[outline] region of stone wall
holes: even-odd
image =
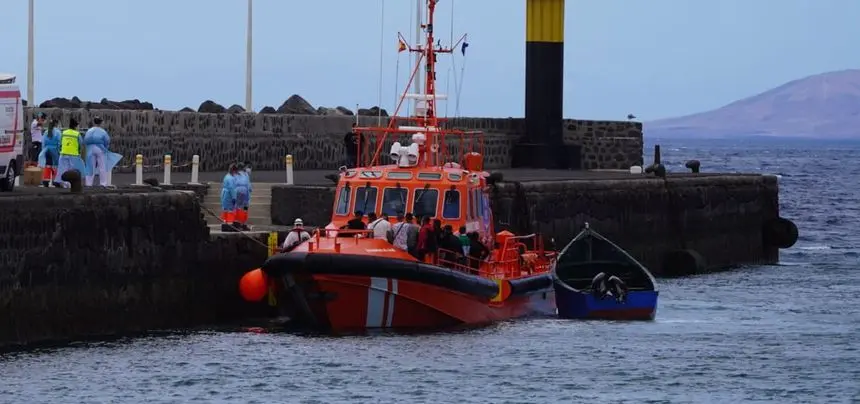
[[[245,304],[237,294],[238,280],[245,271],[261,265],[267,255],[265,234],[257,236],[257,242],[239,233],[210,238],[197,198],[190,192],[103,191],[80,194],[37,195],[27,194],[0,197],[0,309],[0,348],[30,343],[130,333],[148,330],[198,326],[234,320],[259,313],[259,305]]]
[[[744,263],[770,263],[778,261],[778,249],[763,244],[763,224],[778,217],[778,185],[775,177],[755,175],[709,175],[678,174],[665,179],[647,178],[616,180],[536,181],[517,183],[505,182],[493,187],[492,200],[497,232],[506,228],[522,235],[535,231],[556,240],[556,247],[560,249],[581,230],[585,222],[627,250],[657,274],[668,275],[678,269],[665,267],[667,254],[692,249],[704,258],[703,267],[681,270],[686,273],[709,269],[718,269]],[[308,187],[275,185],[272,192],[272,219],[274,224],[289,224],[296,217],[302,217],[306,224],[325,225],[330,220],[334,194],[333,187]]]
[[[122,162],[126,170],[130,168],[135,154],[143,154],[146,166],[160,164],[165,154],[172,154],[175,170],[187,170],[193,154],[201,155],[201,171],[222,171],[235,159],[252,161],[257,170],[279,170],[283,168],[284,156],[289,153],[295,155],[296,169],[333,169],[340,165],[344,158],[343,137],[356,117],[237,113],[216,114],[191,112],[69,109],[37,109],[29,108],[28,117],[38,111],[60,120],[62,125],[66,125],[70,117],[75,117],[85,127],[96,114],[104,119],[104,125],[112,135],[114,151],[129,157]],[[642,124],[637,122],[566,120],[564,124],[565,143],[582,146],[582,168],[623,169],[642,163]],[[450,120],[451,127],[484,131],[484,154],[488,168],[509,168],[511,161],[511,149],[525,131],[524,119],[459,118]],[[371,126],[378,124],[377,118],[362,116],[359,124]],[[451,146],[455,148],[460,142],[451,138]]]

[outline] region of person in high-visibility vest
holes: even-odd
[[[60,147],[58,163],[57,178],[61,178],[66,171],[77,170],[83,176],[86,171],[84,163],[81,154],[83,143],[83,139],[80,133],[77,129],[78,123],[76,119],[71,118],[68,129],[64,130],[61,134],[60,141]],[[70,187],[69,182],[63,182],[63,187]]]
[[[62,135],[61,131],[58,127],[58,123],[56,119],[52,119],[43,134],[43,144],[42,149],[38,157],[38,166],[42,168],[42,187],[48,187],[53,183],[58,186],[60,185],[56,182],[56,168],[58,164],[60,144],[60,140]]]

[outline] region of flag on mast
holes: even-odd
[[[405,42],[402,40],[398,40],[398,53],[407,50],[407,46]]]

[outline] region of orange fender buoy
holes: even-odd
[[[263,300],[268,292],[268,281],[264,272],[259,268],[258,268],[248,272],[240,278],[239,288],[240,294],[246,301],[253,302],[258,302]]]

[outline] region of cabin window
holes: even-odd
[[[474,206],[474,212],[476,218],[484,218],[482,195],[480,189],[476,188],[471,192],[475,195],[473,196]]]
[[[448,176],[449,180],[454,181],[459,181],[462,179],[462,175],[457,173],[449,173]]]
[[[472,221],[475,217],[474,209],[475,203],[473,199],[474,193],[468,190],[467,191],[467,210],[466,208],[467,215],[467,219]]]
[[[443,218],[448,219],[458,219],[460,216],[460,192],[457,190],[447,190],[444,195],[443,210],[442,214]]]
[[[362,171],[359,176],[360,178],[367,179],[375,179],[382,178],[382,172],[380,171]]]
[[[345,175],[346,178],[349,178],[354,176],[358,173],[354,170],[348,170]]]
[[[366,214],[372,212],[376,212],[377,199],[378,191],[376,187],[358,187],[355,191],[355,211],[360,211]]]
[[[436,217],[437,202],[439,194],[438,190],[434,189],[422,189],[415,189],[413,208],[413,214],[417,217]]]
[[[383,198],[381,212],[390,216],[393,217],[399,214],[405,214],[407,196],[409,191],[405,188],[386,188],[383,193]]]
[[[412,178],[412,172],[394,171],[392,172],[388,172],[387,175],[388,180],[389,179],[400,180],[407,180]]]
[[[418,173],[417,178],[420,180],[439,180],[443,177],[441,173],[433,173],[421,172],[423,173]],[[437,195],[438,197],[438,192]]]
[[[349,213],[350,199],[351,191],[349,187],[345,186],[345,187],[340,188],[336,205],[335,214],[338,215],[348,215]]]

